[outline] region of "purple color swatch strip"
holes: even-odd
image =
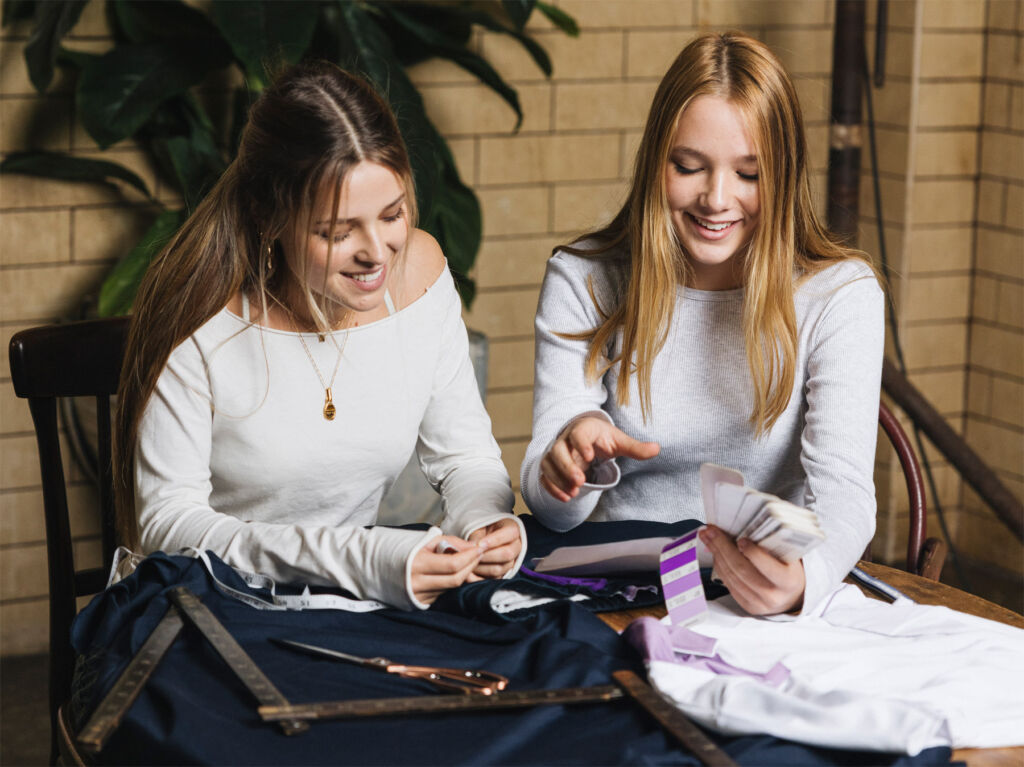
[[[662,562],[660,566],[661,573],[667,573],[693,561],[697,558],[696,548],[693,547]]]
[[[666,600],[670,599],[678,594],[701,586],[700,571],[695,572],[683,577],[663,585],[663,592]]]
[[[673,625],[680,625],[689,619],[697,615],[706,611],[707,607],[705,599],[702,596],[672,610],[670,615]]]

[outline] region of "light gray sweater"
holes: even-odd
[[[537,312],[533,431],[522,468],[521,487],[527,505],[543,524],[557,530],[568,530],[588,519],[596,521],[632,519],[671,521],[704,518],[699,479],[700,464],[710,462],[741,470],[747,485],[814,510],[828,538],[803,559],[807,584],[803,610],[810,609],[850,571],[874,533],[875,515],[873,476],[884,332],[882,291],[868,267],[856,261],[838,262],[803,282],[795,293],[798,345],[793,397],[769,434],[758,440],[749,421],[753,398],[742,328],[743,290],[707,291],[680,288],[666,343],[654,362],[651,380],[653,412],[647,422],[642,418],[635,376],[631,378],[629,405],[616,405],[618,364],[593,384],[584,380],[584,361],[589,342],[568,340],[558,335],[596,328],[601,318],[586,289],[589,278],[601,307],[607,312],[619,302],[628,278],[628,263],[624,258],[587,259],[560,252],[549,261]],[[589,412],[602,413],[631,437],[659,442],[661,454],[647,461],[618,458],[619,481],[607,490],[585,485],[578,497],[562,504],[539,486],[541,459],[569,421]]]

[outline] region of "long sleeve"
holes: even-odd
[[[609,394],[601,377],[589,382],[584,374],[589,341],[566,338],[565,335],[593,330],[602,318],[590,294],[591,287],[603,310],[609,311],[617,291],[612,283],[616,270],[595,269],[588,275],[578,270],[583,259],[557,254],[549,260],[539,299],[535,323],[535,370],[532,437],[527,449],[521,471],[521,486],[524,499],[535,516],[549,528],[560,531],[569,530],[586,520],[593,511],[602,493],[594,485],[584,485],[577,497],[564,503],[556,499],[540,486],[540,463],[556,438],[572,420],[584,415],[593,415],[612,420],[603,409]]]
[[[884,295],[876,280],[865,267],[843,270],[853,277],[832,292],[813,327],[809,329],[804,396],[806,404],[805,423],[800,439],[800,459],[806,478],[805,505],[816,512],[827,540],[803,559],[806,577],[805,609],[813,608],[854,566],[874,534],[876,506],[873,478],[884,338]]]
[[[482,403],[469,356],[467,332],[461,316],[461,303],[453,285],[446,293],[446,304],[441,322],[441,357],[435,373],[429,402],[419,428],[417,451],[420,467],[432,486],[440,492],[445,516],[441,526],[445,533],[465,538],[475,530],[506,518],[515,519],[524,545],[519,558],[509,575],[515,574],[525,555],[525,530],[520,521],[510,514],[515,501],[508,475],[500,456],[500,450],[492,435],[490,419]]]
[[[438,531],[424,532],[346,525],[288,523],[248,520],[216,511],[209,502],[213,488],[211,473],[212,428],[215,412],[206,362],[195,340],[188,339],[174,351],[147,406],[140,425],[136,465],[136,506],[139,516],[143,550],[173,552],[189,547],[212,551],[233,566],[262,573],[281,581],[340,586],[360,598],[375,599],[400,607],[421,607],[409,589],[409,564],[416,551]],[[237,462],[245,463],[245,455],[236,455]]]

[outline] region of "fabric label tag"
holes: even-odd
[[[699,621],[708,611],[705,595],[701,581],[696,548],[698,530],[694,531],[666,545],[660,554],[660,575],[664,597],[670,620],[673,626],[685,626]]]

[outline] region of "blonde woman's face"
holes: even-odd
[[[364,316],[381,312],[390,269],[408,239],[406,191],[400,179],[387,167],[364,160],[350,170],[342,184],[336,224],[332,235],[331,228],[333,193],[324,194],[325,208],[314,213],[309,231],[287,240],[305,245],[305,277],[311,289],[326,298],[335,315],[351,312]],[[293,273],[300,274],[303,262],[286,249],[285,256]]]
[[[760,207],[757,157],[739,109],[728,100],[706,95],[694,98],[681,115],[664,174],[667,198],[673,225],[695,276],[693,287],[704,290],[723,290],[739,287],[742,278],[741,259],[758,226]]]

